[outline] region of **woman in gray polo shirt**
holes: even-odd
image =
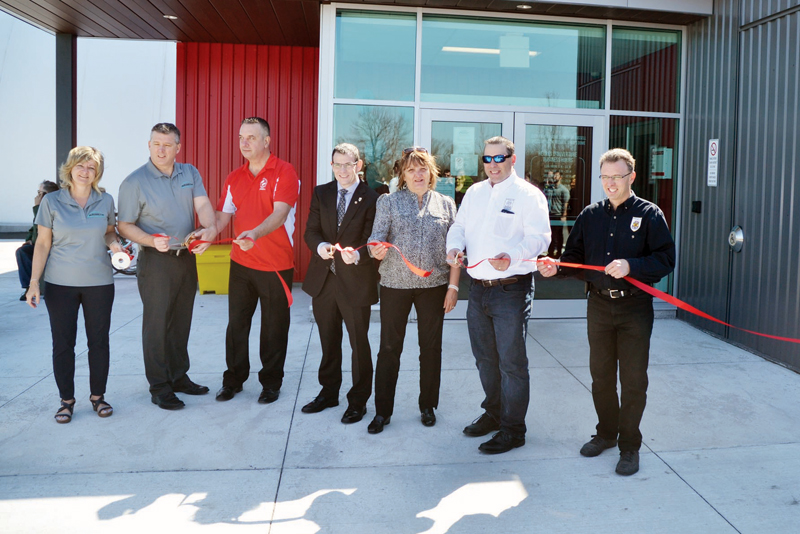
[[[43,273],[47,286],[46,302],[52,333],[54,374],[61,398],[61,406],[55,416],[57,423],[70,423],[75,403],[74,392],[75,348],[79,307],[83,307],[89,358],[91,402],[99,417],[109,417],[114,411],[104,398],[109,366],[109,331],[114,292],[111,263],[107,250],[122,251],[115,230],[115,210],[113,198],[98,186],[103,173],[103,155],[93,147],[76,147],[70,151],[67,160],[60,168],[59,175],[62,190],[47,195],[41,203],[35,222],[38,227],[38,238],[35,245],[30,286],[25,299],[35,309],[40,300],[39,280]]]

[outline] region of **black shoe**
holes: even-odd
[[[280,393],[280,389],[263,388],[261,393],[258,398],[258,403],[263,404],[268,404],[273,402],[277,400]]]
[[[471,424],[464,428],[463,433],[468,436],[473,437],[477,437],[484,436],[492,432],[498,431],[500,428],[500,424],[486,412]]]
[[[384,417],[377,414],[368,427],[368,433],[373,434],[377,434],[382,432],[385,426],[390,424],[391,417]]]
[[[601,454],[604,450],[615,447],[617,444],[617,440],[608,440],[596,435],[593,435],[591,440],[583,445],[580,450],[580,454],[586,457],[595,457]]]
[[[635,474],[639,469],[639,451],[622,451],[620,454],[620,460],[619,460],[615,470],[617,474],[624,476],[629,476]]]
[[[355,423],[361,421],[367,410],[365,406],[356,408],[349,406],[342,416],[341,422],[345,424],[350,424]]]
[[[217,401],[227,401],[232,399],[235,395],[243,390],[242,386],[235,387],[231,386],[222,386],[222,388],[217,392],[215,397]]]
[[[27,289],[24,289],[24,290],[19,300],[24,302],[27,301],[26,294],[27,296]]]
[[[172,388],[173,392],[184,393],[190,395],[202,395],[206,394],[210,391],[208,387],[197,384],[191,381],[188,377],[184,377],[184,379],[178,384],[173,384]]]
[[[426,408],[421,410],[421,421],[423,425],[427,427],[431,427],[435,425],[436,421],[436,417],[433,408]]]
[[[315,399],[301,408],[302,413],[318,413],[329,407],[334,407],[339,405],[338,399],[334,399],[326,398],[319,394]]]
[[[166,410],[176,410],[181,409],[186,405],[172,391],[171,392],[156,396],[155,395],[151,396],[151,402]]]
[[[498,454],[507,452],[515,448],[521,447],[526,443],[524,438],[516,438],[501,430],[494,435],[489,441],[482,443],[479,447],[480,451],[486,454]]]

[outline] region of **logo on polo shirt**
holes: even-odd
[[[634,217],[632,219],[630,227],[633,232],[635,232],[641,227],[641,223],[642,219],[641,217]]]
[[[181,188],[188,188],[193,187],[193,182],[189,182],[181,184]]]
[[[260,187],[259,190],[266,190],[268,185],[268,181],[267,178],[263,178],[260,183]]]
[[[102,212],[95,211],[93,212],[88,213],[87,218],[106,218],[106,214]]]

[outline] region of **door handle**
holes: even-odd
[[[743,245],[744,239],[743,230],[740,225],[735,225],[731,230],[728,237],[728,243],[731,249],[735,252],[741,252]]]

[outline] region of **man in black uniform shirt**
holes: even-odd
[[[539,270],[544,277],[573,275],[583,277],[589,285],[587,320],[593,400],[598,417],[597,432],[579,451],[584,456],[593,457],[618,444],[621,456],[615,471],[621,475],[632,475],[638,471],[642,437],[639,428],[646,401],[649,348],[654,316],[651,296],[622,279],[627,276],[648,284],[656,283],[673,270],[675,263],[675,246],[662,211],[654,204],[636,196],[630,188],[636,177],[634,157],[625,149],[611,149],[600,158],[600,166],[603,189],[608,198],[586,207],[578,217],[568,238],[561,262],[605,266],[605,272],[559,268],[556,263],[540,263]],[[617,361],[621,386],[621,399],[617,395]]]

